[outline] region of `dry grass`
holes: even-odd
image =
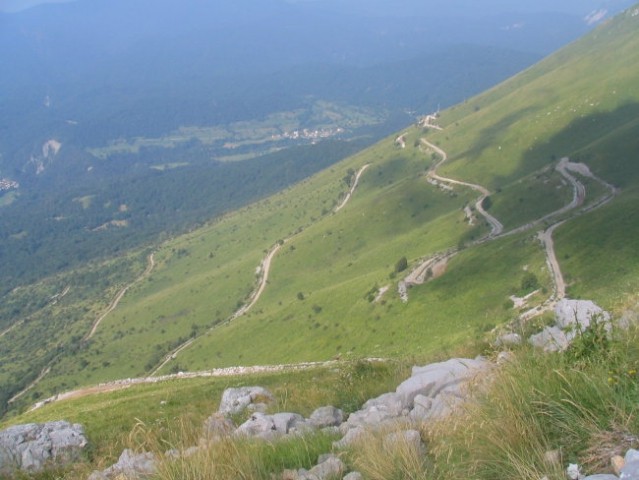
[[[353,444],[348,453],[348,459],[354,470],[361,472],[367,480],[426,480],[432,478],[426,455],[422,448],[417,448],[415,444],[401,436],[401,431],[396,427],[383,429],[365,434]],[[393,440],[388,440],[389,434]]]
[[[438,478],[511,479],[564,479],[567,463],[579,463],[586,472],[599,473],[610,471],[610,457],[623,453],[638,442],[639,424],[636,414],[636,406],[639,399],[639,384],[636,373],[636,334],[626,332],[615,341],[598,343],[587,337],[577,340],[573,350],[577,353],[543,355],[523,347],[511,362],[501,367],[489,388],[475,403],[468,403],[460,414],[430,427],[426,436],[431,439],[429,451],[435,463]],[[549,451],[559,452],[559,461],[548,461]]]

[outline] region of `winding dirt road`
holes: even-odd
[[[251,294],[246,304],[241,307],[231,315],[228,319],[221,323],[210,328],[207,333],[217,328],[222,325],[225,325],[244,315],[258,302],[264,291],[268,282],[272,261],[283,245],[288,242],[298,234],[294,234],[279,242],[270,249],[261,263],[259,268],[260,276],[256,287]],[[176,359],[179,354],[186,349],[196,341],[198,337],[188,340],[167,354],[158,366],[153,369],[150,374],[151,378],[155,375],[172,360]],[[352,197],[362,175],[371,164],[366,164],[357,171],[352,186],[340,205],[335,208],[334,212],[336,213],[346,206]]]
[[[528,320],[552,309],[557,302],[566,296],[566,284],[557,259],[552,236],[555,230],[569,220],[585,213],[601,207],[610,201],[617,195],[618,191],[615,187],[594,175],[586,164],[572,162],[566,157],[562,158],[555,168],[571,185],[573,189],[573,197],[570,203],[532,222],[506,232],[501,222],[483,209],[483,200],[491,193],[483,186],[444,177],[437,174],[437,169],[448,160],[447,153],[442,149],[422,138],[421,144],[437,153],[442,158],[439,162],[428,170],[429,178],[449,184],[465,186],[477,191],[481,194],[475,205],[478,212],[484,217],[491,227],[491,233],[472,243],[478,245],[499,237],[524,232],[553,218],[561,219],[539,233],[538,237],[544,246],[547,260],[547,264],[553,280],[553,293],[544,303],[527,311],[520,315],[520,320]],[[420,263],[400,284],[399,289],[403,300],[407,301],[408,297],[406,287],[413,285],[420,285],[425,282],[427,272],[435,266],[449,260],[460,251],[456,248],[444,253],[436,254]],[[571,172],[593,179],[605,186],[610,192],[591,205],[574,214],[568,218],[560,218],[565,214],[583,205],[586,197],[586,187]]]
[[[122,299],[131,287],[142,281],[145,278],[150,275],[155,266],[154,252],[147,257],[147,267],[143,273],[131,283],[120,290],[107,309],[93,324],[91,329],[87,335],[85,335],[84,340],[88,340],[93,337],[102,321],[112,312],[116,309]]]
[[[504,228],[502,224],[493,216],[486,211],[483,207],[483,202],[492,193],[484,187],[480,185],[444,177],[437,174],[437,169],[446,162],[448,158],[447,154],[444,150],[429,142],[425,139],[421,139],[422,144],[436,152],[442,158],[437,164],[430,168],[427,174],[431,178],[440,182],[468,187],[480,193],[481,195],[476,202],[475,206],[478,212],[484,217],[491,227],[491,231],[487,238],[492,238],[501,234]]]
[[[361,176],[364,172],[371,164],[367,164],[362,167],[359,170],[356,174],[353,184],[347,194],[344,198],[340,205],[335,208],[334,212],[336,213],[340,211],[350,200],[358,184],[359,180]]]

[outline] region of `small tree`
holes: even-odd
[[[399,273],[407,269],[408,265],[407,257],[403,256],[405,257],[400,258],[395,265],[395,273]]]
[[[531,292],[539,288],[539,282],[537,276],[531,272],[527,272],[523,277],[521,283],[521,290],[525,292]]]

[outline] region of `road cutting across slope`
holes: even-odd
[[[108,307],[102,315],[96,319],[87,335],[85,335],[84,340],[89,340],[94,336],[98,328],[102,322],[109,314],[115,310],[129,289],[151,274],[155,266],[154,252],[147,257],[147,267],[143,273],[131,283],[126,286],[119,291],[111,302]]]
[[[294,234],[276,243],[268,252],[260,264],[259,271],[259,278],[256,287],[250,295],[246,303],[236,311],[225,321],[210,328],[207,333],[213,330],[221,325],[225,325],[238,318],[244,315],[258,302],[264,291],[268,282],[272,261],[282,246],[298,234]],[[171,361],[177,358],[180,353],[192,345],[197,339],[197,337],[188,340],[177,347],[166,355],[157,367],[151,371],[150,376],[154,376]],[[336,213],[346,206],[351,199],[362,175],[371,164],[366,164],[359,169],[355,175],[353,183],[349,191],[340,204],[335,208],[334,213]]]

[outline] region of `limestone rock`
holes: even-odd
[[[231,415],[240,413],[246,409],[251,405],[256,404],[262,404],[274,401],[274,397],[267,389],[257,386],[252,387],[248,387],[232,388],[226,389],[223,393],[218,412],[224,415]]]
[[[396,393],[385,393],[375,398],[368,400],[363,406],[362,410],[366,410],[375,407],[379,410],[387,412],[389,416],[394,417],[400,416],[406,413],[407,407],[402,400],[401,396]]]
[[[520,345],[522,341],[521,335],[514,333],[509,333],[500,336],[496,339],[495,344],[498,347],[508,347]]]
[[[267,439],[271,439],[277,436],[276,428],[272,417],[262,413],[256,412],[250,418],[236,429],[235,435],[254,436]]]
[[[530,337],[529,341],[532,345],[545,351],[546,352],[556,352],[565,350],[569,345],[569,340],[563,330],[556,326],[548,326],[541,332]]]
[[[610,331],[612,327],[610,319],[610,314],[602,309],[591,301],[587,300],[575,300],[564,298],[557,303],[554,310],[555,316],[555,325],[546,327],[543,331],[538,334],[532,336],[529,340],[534,346],[542,349],[547,352],[553,352],[565,350],[579,333],[590,327],[593,321],[604,322],[604,327],[606,331]]]
[[[301,415],[294,413],[278,413],[271,416],[275,429],[278,433],[285,434],[294,433],[304,429],[307,425],[305,419]]]
[[[97,477],[98,479],[102,478],[113,479],[124,477],[128,480],[137,479],[141,479],[149,477],[155,474],[157,467],[155,456],[150,452],[136,453],[129,449],[125,449],[116,463],[102,472],[103,477]]]
[[[568,469],[567,467],[566,473],[567,477],[571,480],[583,480],[584,477],[581,475],[579,467],[577,464],[569,464]]]
[[[588,328],[593,318],[606,322],[610,322],[610,314],[606,312],[593,302],[589,300],[576,300],[564,298],[558,302],[554,309],[556,324],[559,328],[565,329],[577,325],[583,329]]]
[[[317,465],[307,472],[300,472],[299,480],[327,480],[337,478],[341,478],[346,469],[346,467],[342,461],[336,455],[329,455],[324,458],[322,462]]]
[[[621,471],[620,475],[620,479],[625,480],[639,480],[639,450],[629,449],[624,458],[625,464]]]
[[[589,476],[585,477],[582,477],[582,480],[618,480],[620,479],[616,476],[611,474],[598,474]]]
[[[362,474],[356,471],[354,471],[344,476],[343,480],[364,480],[364,478]]]
[[[327,406],[316,409],[309,418],[309,422],[316,427],[322,429],[320,428],[339,426],[344,420],[344,415],[343,411],[332,406]]]
[[[0,432],[0,473],[8,474],[20,470],[31,472],[40,472],[46,467],[52,465],[64,465],[77,460],[88,443],[82,426],[78,424],[73,425],[65,421],[59,421],[42,424],[27,424],[10,427]]]
[[[443,392],[459,397],[465,397],[464,385],[469,381],[480,371],[486,368],[489,364],[485,359],[452,359],[445,362],[436,363],[421,367],[414,367],[411,377],[398,386],[396,392],[402,400],[403,405],[407,408],[412,409],[414,405],[414,400],[417,395],[433,398]]]
[[[262,438],[269,440],[288,434],[297,433],[302,433],[315,428],[307,422],[302,416],[294,413],[279,413],[272,415],[268,415],[257,412],[252,415],[248,420],[236,429],[235,434]]]

